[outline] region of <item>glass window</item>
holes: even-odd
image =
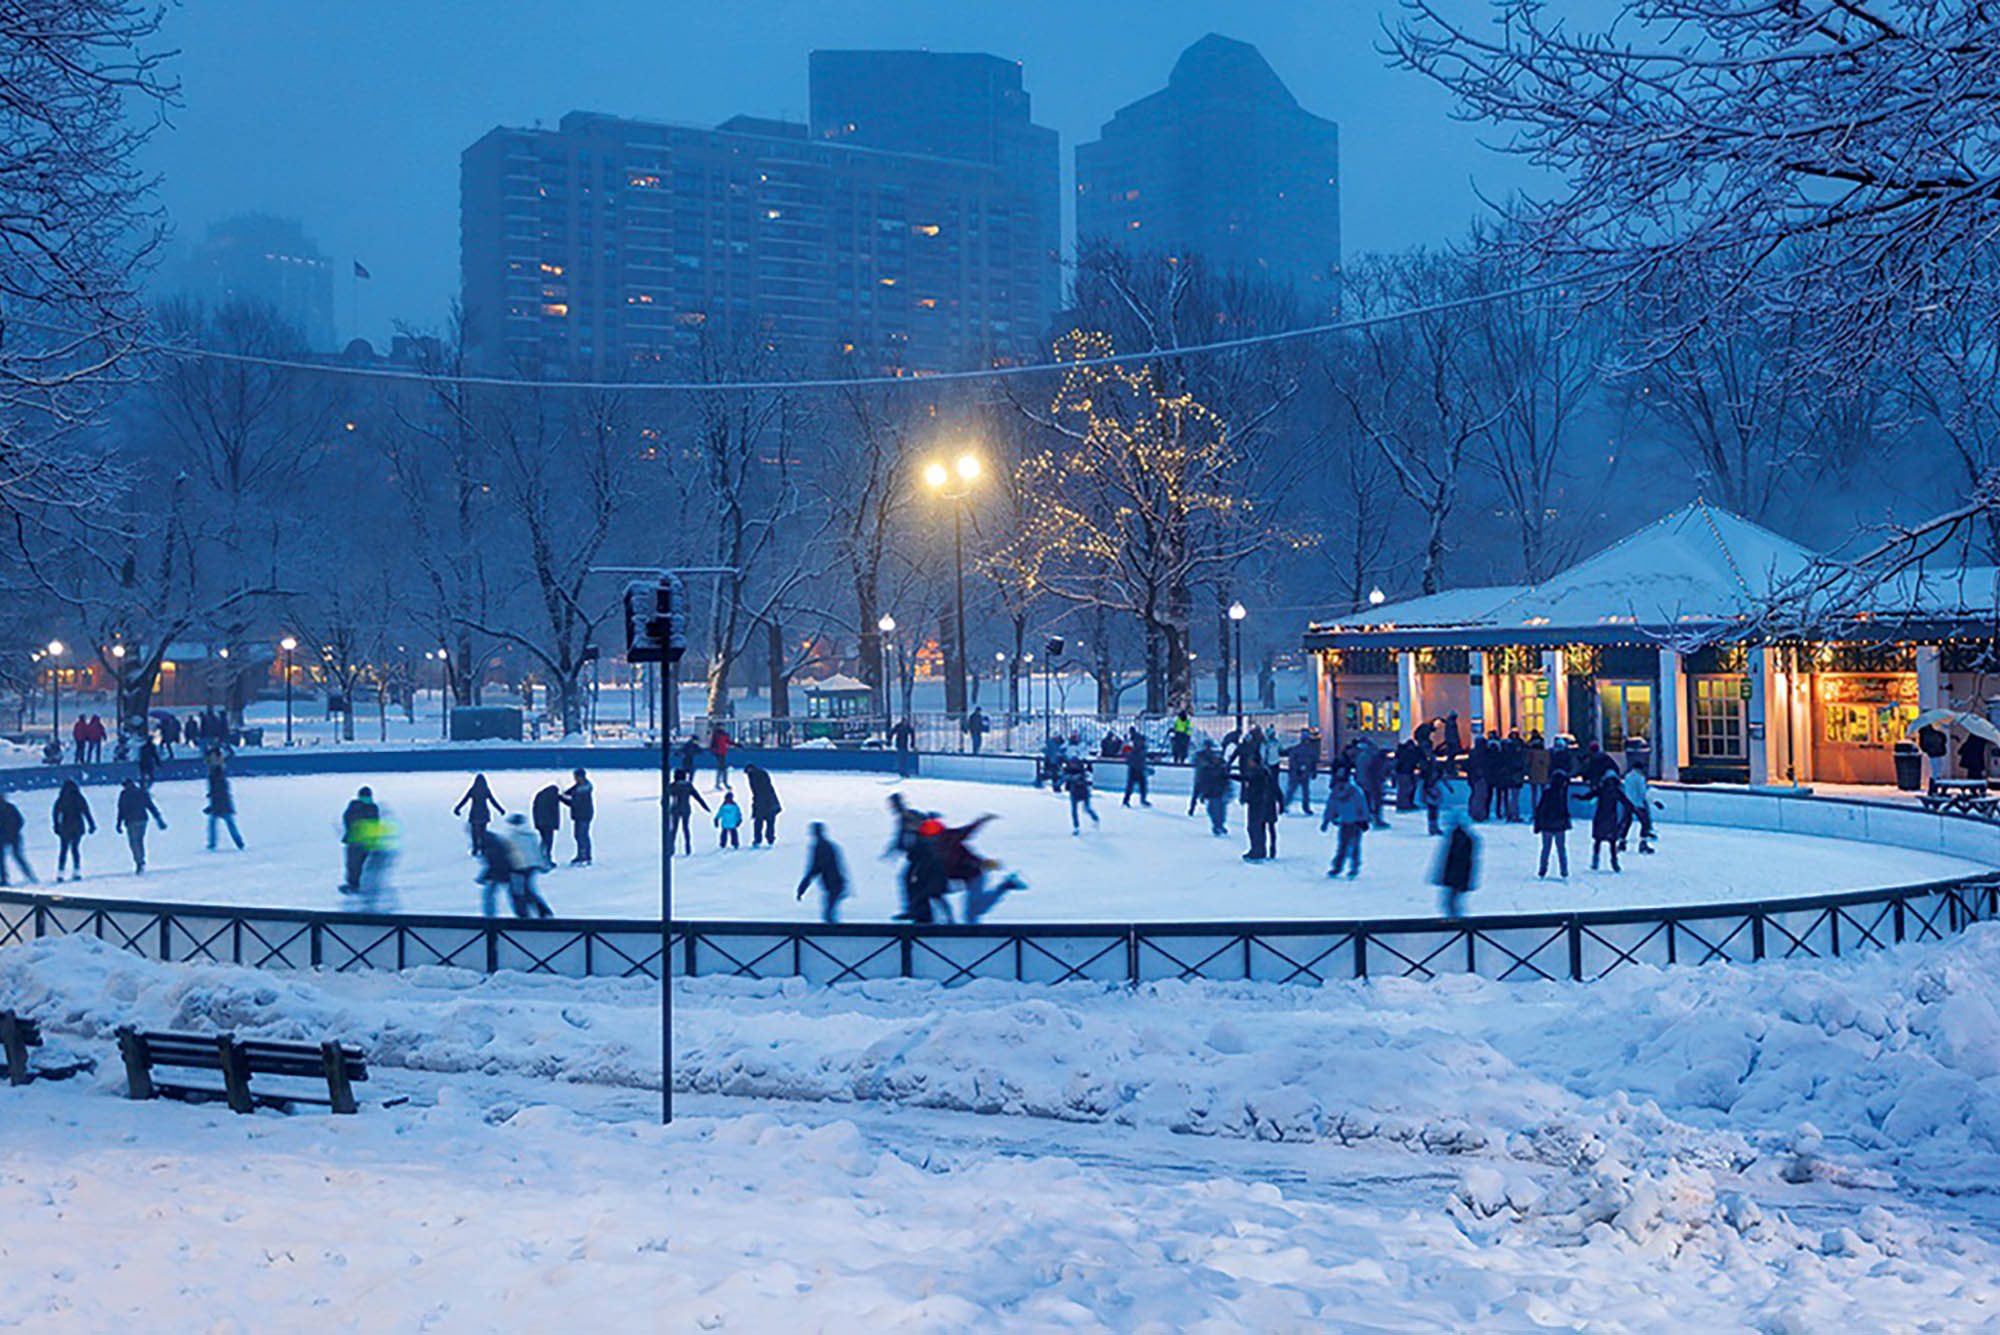
[[[1745,704],[1741,689],[1747,679],[1739,677],[1703,677],[1695,679],[1695,697],[1691,752],[1698,759],[1741,761],[1746,758],[1745,731]]]

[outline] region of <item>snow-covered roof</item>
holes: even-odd
[[[1340,625],[1346,627],[1443,627],[1485,622],[1498,607],[1526,591],[1526,586],[1485,586],[1450,590],[1388,604],[1340,619]]]
[[[865,683],[853,677],[842,674],[836,674],[814,683],[810,683],[804,688],[810,692],[865,692],[873,689]]]

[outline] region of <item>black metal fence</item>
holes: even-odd
[[[1662,967],[1771,959],[1826,959],[1911,941],[1935,940],[2000,915],[2000,873],[1895,888],[1753,903],[1469,918],[1231,923],[1061,924],[946,926],[676,921],[664,941],[658,921],[569,919],[534,921],[243,908],[97,899],[0,889],[0,947],[51,936],[90,935],[155,961],[231,963],[269,969],[390,970],[434,966],[581,977],[659,978],[663,946],[674,976],[800,977],[816,984],[913,977],[952,985],[977,979],[1114,984],[1185,980],[1315,983],[1348,978],[1474,974],[1506,981],[1596,981],[1632,964]]]

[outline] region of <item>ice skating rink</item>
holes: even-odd
[[[1187,817],[1185,798],[1162,797],[1153,808],[1121,808],[1117,791],[1097,793],[1101,823],[1071,836],[1067,800],[1027,787],[869,775],[776,773],[783,811],[777,849],[752,850],[746,820],[741,851],[719,852],[710,816],[696,809],[694,856],[675,859],[677,917],[802,921],[817,916],[817,890],[795,901],[810,820],[823,820],[845,853],[852,887],[842,915],[851,921],[884,920],[897,910],[897,862],[881,858],[890,828],[884,800],[896,790],[955,825],[990,811],[998,816],[975,845],[1030,883],[988,915],[994,921],[1245,920],[1433,915],[1438,910],[1428,876],[1439,844],[1424,835],[1422,814],[1393,816],[1393,829],[1368,834],[1359,879],[1325,877],[1334,837],[1296,811],[1281,819],[1278,861],[1246,865],[1240,807],[1231,805],[1229,838],[1212,838],[1205,817]],[[198,780],[160,783],[154,793],[170,828],[150,834],[148,873],[132,875],[123,837],[111,832],[116,789],[87,789],[100,831],[85,841],[86,879],[64,888],[87,896],[321,909],[372,909],[417,913],[478,913],[480,900],[462,822],[450,815],[470,776],[388,774],[241,779],[233,784],[247,851],[205,852],[204,788]],[[1571,876],[1536,879],[1534,838],[1524,826],[1481,825],[1478,884],[1467,908],[1479,914],[1652,906],[1794,896],[1913,883],[1983,870],[1963,860],[1856,842],[1705,827],[1661,827],[1656,855],[1627,854],[1623,874],[1589,870],[1588,817],[1570,834]],[[569,829],[557,837],[558,869],[542,878],[542,892],[560,916],[657,917],[658,779],[650,770],[594,772],[598,797],[595,866],[572,870]],[[340,894],[339,813],[364,781],[403,830],[389,893],[371,901]],[[55,861],[47,792],[16,795],[27,819],[29,859],[47,889]],[[565,775],[496,771],[488,779],[508,810],[525,810],[535,790]],[[711,772],[696,779],[713,806]]]

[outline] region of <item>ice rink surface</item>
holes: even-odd
[[[1162,796],[1152,808],[1122,808],[1116,790],[1096,794],[1101,822],[1072,837],[1067,799],[1021,786],[849,774],[775,774],[783,813],[777,849],[751,850],[746,819],[741,851],[719,852],[710,815],[695,810],[694,856],[676,859],[676,914],[696,918],[804,920],[817,916],[817,891],[795,901],[810,820],[823,820],[844,851],[853,888],[842,915],[852,921],[883,920],[897,910],[897,862],[880,857],[891,833],[885,799],[896,790],[955,825],[989,812],[998,816],[975,844],[1030,884],[989,915],[993,921],[1254,920],[1432,915],[1438,911],[1429,878],[1439,844],[1424,834],[1422,813],[1392,816],[1393,828],[1367,835],[1360,878],[1327,880],[1333,837],[1297,811],[1281,819],[1278,861],[1246,865],[1241,806],[1231,805],[1229,838],[1212,838],[1205,817],[1187,817],[1185,797]],[[101,829],[84,843],[87,876],[71,892],[91,896],[320,909],[377,909],[417,913],[477,913],[480,899],[462,821],[450,814],[470,776],[390,774],[241,779],[233,784],[247,851],[205,852],[204,786],[196,780],[161,783],[154,792],[170,829],[150,834],[148,873],[133,876],[123,838],[111,832],[116,790],[103,785],[85,790]],[[1478,884],[1467,911],[1483,914],[1654,906],[1785,897],[1922,882],[1984,870],[1963,860],[1858,842],[1695,826],[1661,826],[1657,855],[1626,854],[1623,874],[1590,871],[1588,818],[1570,834],[1571,876],[1536,878],[1537,840],[1525,826],[1481,825]],[[543,894],[561,916],[658,917],[658,778],[648,770],[595,772],[598,801],[595,866],[570,869],[571,832],[557,836],[557,870],[542,878]],[[403,832],[390,892],[371,902],[340,894],[339,814],[361,783],[368,783]],[[46,887],[53,874],[52,793],[18,794],[27,818],[29,859]],[[568,779],[556,772],[494,771],[488,779],[507,810],[525,810],[537,788]],[[698,790],[714,806],[713,774],[702,771]]]

